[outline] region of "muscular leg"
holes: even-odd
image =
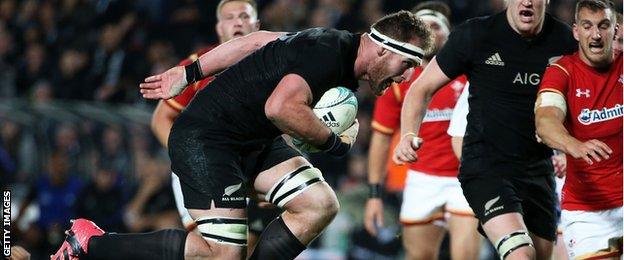
[[[479,251],[481,247],[481,239],[480,235],[477,231],[478,221],[474,216],[461,215],[452,213],[448,220],[450,237],[451,239],[451,255],[452,259],[464,259],[469,260],[473,259],[475,260],[479,258]]]
[[[496,247],[500,239],[507,235],[520,230],[526,231],[527,227],[525,226],[522,215],[519,213],[507,213],[492,218],[482,225],[484,231],[491,242]],[[536,252],[535,248],[528,246],[522,246],[513,251],[505,258],[506,260],[521,259],[536,259]]]
[[[557,241],[554,250],[553,260],[564,260],[568,259],[568,255],[565,246],[565,242],[563,238],[562,234],[559,233],[557,236]]]
[[[275,257],[280,258],[293,258],[301,252],[313,239],[317,237],[336,215],[339,207],[338,201],[332,189],[323,181],[318,181],[310,185],[286,204],[282,205],[285,211],[280,218],[272,222],[261,236],[251,258]],[[254,182],[255,189],[262,194],[266,194],[285,176],[309,164],[304,158],[299,156],[287,160],[259,174]],[[284,256],[287,251],[292,255]],[[287,184],[280,187],[285,188]],[[292,241],[295,237],[297,241]]]
[[[548,240],[535,235],[535,234],[531,233],[530,235],[534,245],[536,253],[536,259],[551,259],[551,258],[553,251],[554,245],[553,241]]]
[[[185,253],[185,259],[194,259],[217,258],[215,257],[226,259],[245,259],[246,247],[242,246],[229,244],[215,241],[215,239],[210,239],[208,234],[201,224],[197,228],[202,235],[201,236],[194,233],[189,233],[186,240]],[[205,210],[189,209],[189,212],[195,221],[205,218],[215,217],[222,218],[246,218],[245,209],[216,208],[213,202],[211,209]]]
[[[415,260],[420,260],[437,259],[438,257],[440,246],[444,237],[445,230],[442,227],[431,224],[419,225],[407,225],[403,227],[403,244],[406,251],[406,259]]]

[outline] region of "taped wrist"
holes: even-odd
[[[325,143],[318,147],[321,150],[329,154],[330,155],[337,157],[342,157],[346,155],[350,149],[351,145],[347,143],[342,142],[342,141],[338,135],[334,133],[332,133]]]
[[[200,80],[204,77],[203,76],[199,60],[198,58],[197,60],[190,64],[185,66],[186,78],[187,84],[190,84]]]
[[[382,194],[382,188],[381,184],[375,183],[377,184],[369,184],[369,198],[381,198]]]

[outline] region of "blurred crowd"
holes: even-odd
[[[156,103],[145,101],[139,94],[137,85],[146,76],[164,71],[192,52],[218,41],[214,29],[217,0],[0,0],[0,122],[0,185],[12,189],[14,198],[14,244],[24,245],[36,259],[46,257],[64,236],[68,218],[83,217],[90,218],[107,231],[136,232],[180,226],[170,188],[168,158],[149,130],[149,117]],[[410,9],[419,1],[347,0],[259,0],[258,5],[262,30],[293,31],[310,27],[330,27],[365,33],[371,23],[387,13],[401,9]],[[360,104],[359,118],[361,127],[357,145],[348,160],[336,160],[320,155],[311,155],[312,162],[320,168],[341,199],[342,210],[323,246],[345,250],[361,239],[362,208],[366,198],[366,158],[370,129],[370,118],[374,97],[366,87],[357,93]],[[456,24],[468,18],[497,12],[504,8],[504,0],[447,0],[453,11],[451,23]],[[551,0],[550,12],[567,23],[572,23],[574,0]],[[378,244],[396,244],[396,248],[378,246],[374,251],[391,256],[401,246],[395,236],[378,237]],[[341,234],[355,238],[336,239]],[[618,2],[617,10],[622,10],[622,2]]]

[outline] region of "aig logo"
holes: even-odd
[[[538,86],[540,82],[540,75],[536,73],[517,73],[513,81],[513,84],[519,84],[517,83],[524,85],[530,84],[536,86]]]

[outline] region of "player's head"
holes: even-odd
[[[604,67],[610,65],[613,59],[613,51],[612,46],[615,33],[616,22],[615,13],[610,2],[602,0],[581,0],[576,4],[575,21],[573,28],[574,38],[579,41],[580,56],[583,61],[589,65],[595,67]]]
[[[257,6],[255,0],[221,0],[218,5],[216,14],[217,18],[216,31],[219,37],[220,42],[222,43],[234,38],[246,35],[259,30],[260,23],[257,17]]]
[[[614,55],[616,55],[622,52],[624,48],[624,44],[623,42],[624,36],[623,31],[624,33],[623,24],[623,18],[621,13],[617,12],[616,13],[616,19],[617,25],[615,34],[614,38],[613,47]]]
[[[415,6],[413,10],[417,17],[418,17],[428,24],[434,36],[434,44],[430,51],[425,54],[425,59],[430,60],[434,57],[447,40],[450,33],[451,26],[449,20],[451,13],[450,7],[446,3],[437,1],[425,1]]]
[[[511,27],[517,32],[524,37],[532,37],[538,34],[541,30],[543,26],[545,15],[546,7],[549,1],[550,0],[506,0],[507,6],[506,16]]]
[[[400,82],[408,78],[410,75],[405,75],[408,70],[421,64],[424,53],[430,49],[433,41],[431,31],[425,22],[418,18],[413,13],[406,11],[401,11],[385,16],[376,22],[371,27],[371,31],[367,36],[363,36],[363,40],[367,42],[369,58],[366,65],[364,78],[368,80],[375,94],[381,95],[386,88],[393,82]]]

